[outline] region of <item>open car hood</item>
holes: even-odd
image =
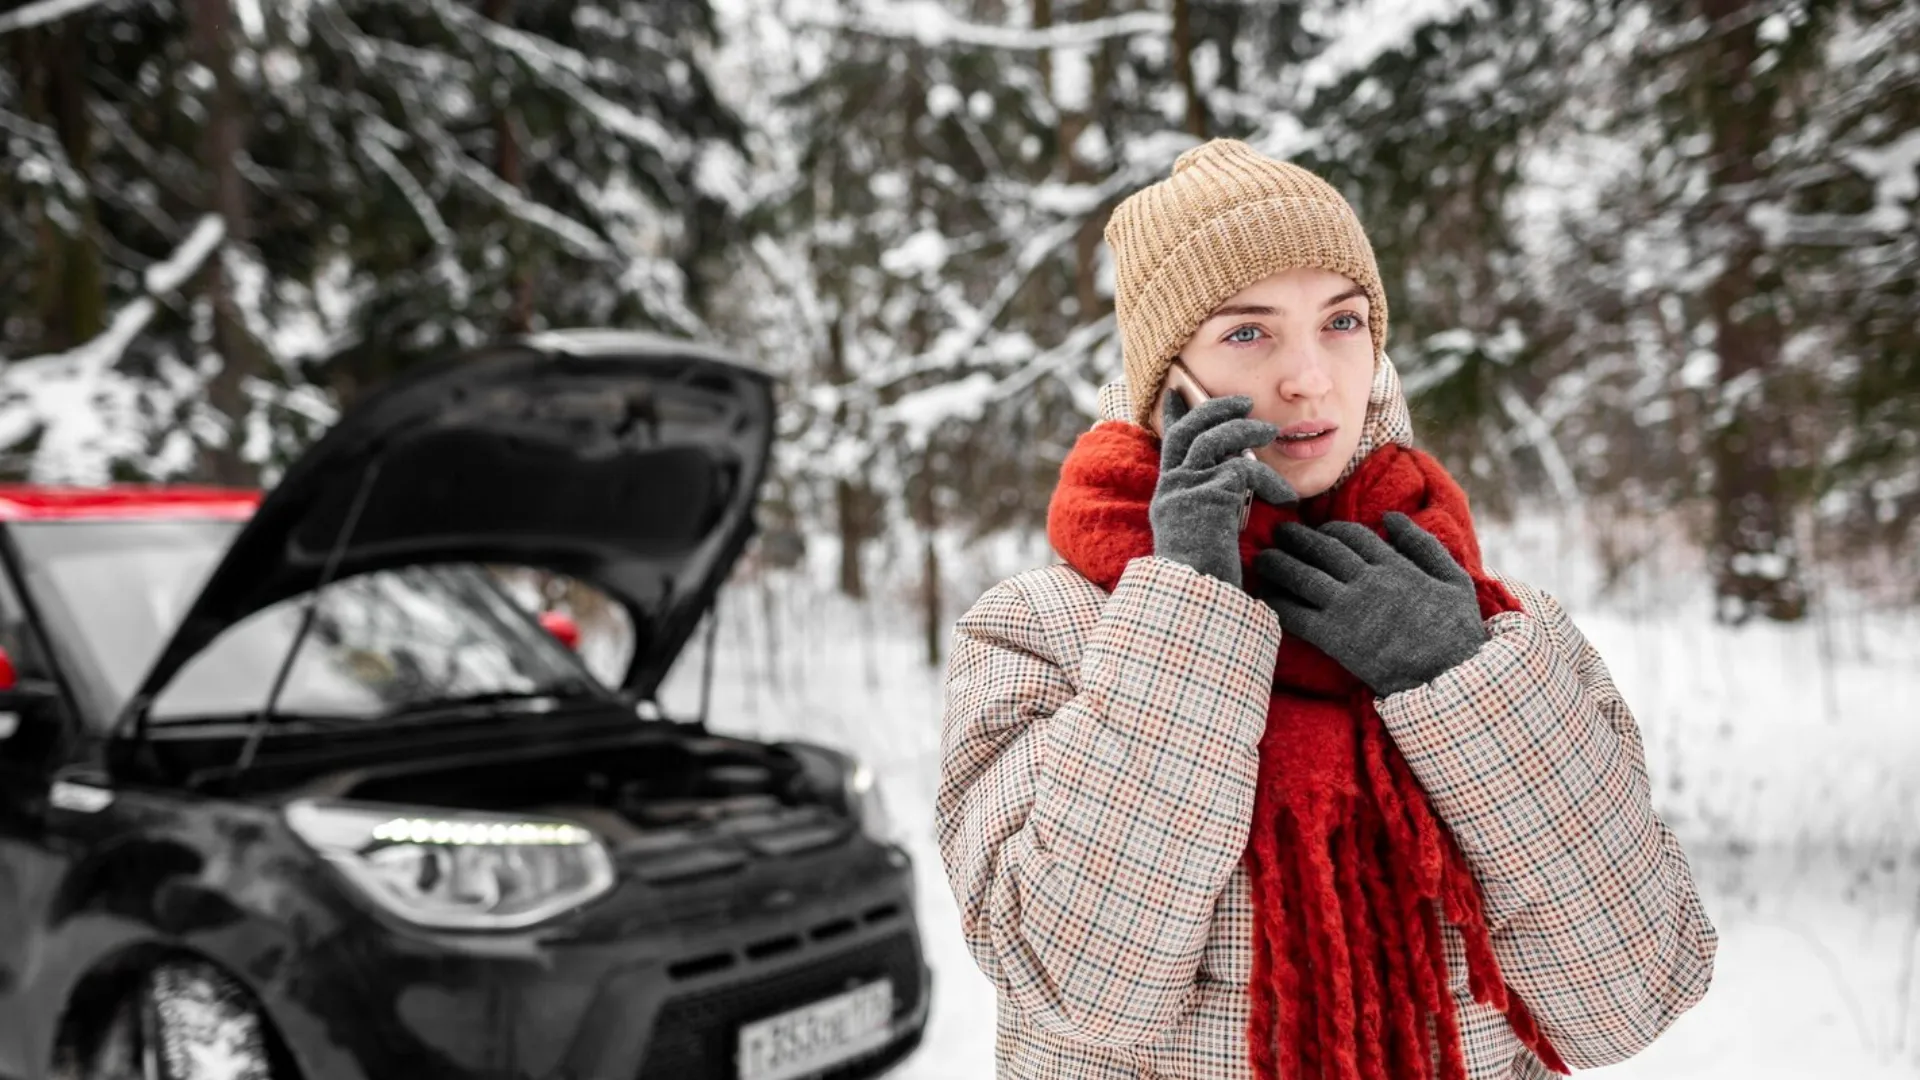
[[[753,505],[767,465],[774,421],[771,380],[710,348],[651,335],[605,331],[572,331],[529,336],[410,370],[360,401],[288,470],[236,537],[127,708],[136,716],[183,666],[225,630],[255,612],[331,579],[408,564],[453,561],[495,562],[542,567],[590,582],[627,607],[636,643],[623,685],[643,697],[653,695],[753,532]]]

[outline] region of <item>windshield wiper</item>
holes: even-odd
[[[263,719],[254,711],[203,714],[174,717],[148,723],[152,729],[182,730],[224,726],[243,728],[251,735],[255,723],[264,723],[261,734],[269,733],[279,724],[319,730],[348,730],[373,729],[384,721],[435,713],[468,711],[511,702],[553,701],[557,704],[579,700],[612,701],[610,694],[596,682],[585,678],[561,680],[535,689],[495,690],[453,697],[433,698],[407,703],[382,712],[354,713],[325,713],[276,711]]]
[[[513,702],[551,701],[557,703],[585,699],[600,701],[611,700],[607,692],[596,683],[586,678],[570,678],[534,689],[494,690],[458,696],[426,699],[402,705],[383,714],[383,718],[389,718],[445,711],[460,711]]]
[[[148,719],[147,726],[150,731],[195,729],[228,725],[245,728],[250,737],[260,719],[254,710],[243,712],[217,713],[172,717],[162,720]],[[376,714],[278,712],[268,719],[269,723],[295,724],[317,729],[347,729],[366,728],[380,717]]]

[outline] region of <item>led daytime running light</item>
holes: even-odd
[[[535,823],[469,822],[422,818],[393,818],[375,827],[371,832],[371,839],[385,843],[509,846],[579,846],[591,843],[594,837],[588,830],[565,823]]]

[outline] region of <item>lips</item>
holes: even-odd
[[[1330,451],[1338,425],[1326,420],[1312,419],[1291,424],[1283,428],[1272,445],[1284,455],[1294,460],[1309,460],[1321,457]]]

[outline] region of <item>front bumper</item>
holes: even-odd
[[[656,1015],[638,1076],[677,1080],[733,1080],[735,1037],[741,1025],[886,977],[894,986],[895,1010],[890,1038],[881,1049],[830,1074],[838,1079],[873,1076],[917,1045],[927,1017],[929,980],[915,939],[896,930],[778,972],[739,977],[710,988],[669,998]]]
[[[473,1078],[525,1080],[734,1080],[738,1027],[878,979],[893,983],[894,1011],[888,1043],[827,1075],[837,1080],[877,1076],[917,1047],[928,1014],[931,984],[913,911],[911,868],[893,859],[792,859],[777,875],[766,869],[664,894],[625,888],[571,924],[542,933],[439,935],[372,924],[335,935],[335,947],[317,951],[262,999],[272,1021],[306,1080]]]

